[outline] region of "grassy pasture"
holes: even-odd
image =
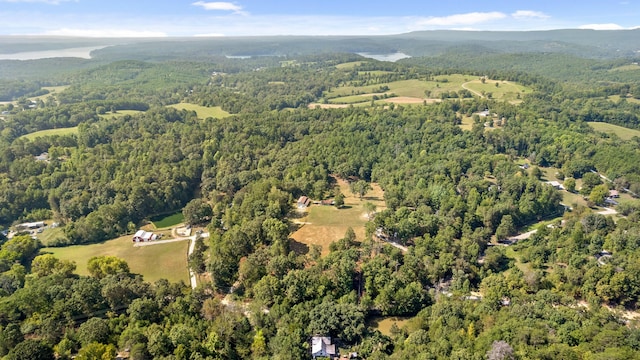
[[[345,233],[349,227],[353,228],[359,241],[363,240],[365,236],[365,230],[364,226],[367,221],[365,212],[362,205],[366,202],[371,202],[377,206],[377,212],[385,208],[382,189],[376,184],[372,184],[373,190],[366,194],[362,201],[350,192],[347,182],[343,180],[339,180],[338,185],[341,191],[345,196],[345,205],[341,210],[333,206],[311,205],[307,210],[304,217],[295,221],[302,226],[290,236],[294,241],[291,245],[294,250],[300,253],[306,252],[305,246],[311,248],[311,245],[318,245],[322,246],[322,255],[329,253],[329,244],[344,237]]]
[[[532,90],[526,87],[510,82],[489,80],[484,84],[479,80],[469,75],[455,74],[438,76],[428,81],[415,79],[407,80],[402,80],[386,83],[363,86],[354,86],[348,85],[335,88],[325,94],[330,103],[360,103],[354,96],[379,94],[378,95],[388,94],[392,93],[399,97],[415,99],[416,100],[408,103],[420,104],[422,99],[430,98],[439,98],[441,93],[446,92],[456,92],[463,89],[463,85],[474,92],[482,93],[482,91],[491,92],[493,98],[508,101],[517,101],[518,94],[523,94],[530,93]],[[386,86],[390,89],[384,93],[374,93],[382,86]],[[496,82],[500,85],[496,88],[495,86]]]
[[[207,107],[199,105],[187,103],[180,103],[178,104],[168,105],[179,110],[195,111],[199,119],[205,119],[210,117],[219,119],[227,117],[231,115],[231,114],[223,110],[219,106],[213,107]]]
[[[168,215],[163,215],[152,218],[151,220],[156,229],[171,227],[179,224],[184,221],[184,217],[182,212],[178,212]]]
[[[128,264],[131,272],[143,275],[145,281],[153,282],[160,279],[165,278],[172,282],[184,281],[189,284],[189,275],[187,265],[187,253],[189,242],[185,241],[147,246],[134,247],[131,240],[131,236],[127,235],[119,238],[96,244],[71,246],[58,248],[43,248],[40,253],[51,253],[58,258],[75,262],[77,266],[76,273],[83,275],[89,275],[87,268],[87,263],[90,257],[109,255],[124,259]]]
[[[462,123],[458,126],[463,130],[472,130],[474,123],[474,121],[472,117],[466,116],[462,116]]]
[[[63,128],[43,130],[21,136],[21,138],[27,139],[29,140],[33,140],[38,137],[54,136],[56,135],[60,136],[67,135],[74,135],[78,133],[78,127],[72,127],[68,128]]]
[[[519,94],[524,95],[532,92],[532,90],[524,86],[506,81],[486,80],[484,84],[479,80],[475,80],[465,83],[465,87],[479,93],[492,93],[492,98],[502,100],[517,100],[517,95]],[[499,87],[495,87],[497,83]]]
[[[365,102],[369,102],[373,99],[373,95],[369,94],[363,94],[361,95],[357,95],[347,96],[330,99],[329,98],[329,103],[334,104],[355,104]]]
[[[378,70],[374,70],[372,71],[358,71],[358,74],[361,75],[367,75],[376,76],[381,75],[390,74],[394,73],[392,71]]]
[[[589,126],[590,126],[596,131],[605,133],[614,134],[623,140],[631,140],[635,136],[640,137],[640,130],[626,128],[621,126],[600,122],[588,122]]]

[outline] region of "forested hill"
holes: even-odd
[[[443,54],[437,67],[418,62],[380,62],[349,53],[241,59],[207,55],[215,41],[249,50],[252,38],[235,45],[229,40],[176,41],[106,48],[89,68],[3,84],[8,93],[23,93],[0,106],[0,225],[13,231],[0,239],[0,355],[10,359],[112,359],[118,351],[132,359],[311,359],[311,336],[327,336],[341,351],[365,359],[639,359],[640,331],[637,321],[640,296],[640,148],[640,89],[637,82],[565,82],[521,68],[485,69],[473,62],[446,67]],[[158,232],[176,241],[149,243],[158,256],[148,259],[142,247],[132,246],[132,234],[141,228]],[[154,217],[178,213],[187,225],[199,228],[192,239],[176,236],[178,228],[157,226]],[[194,285],[147,280],[165,267],[182,274],[194,271]],[[615,66],[621,73],[638,71],[629,58]],[[168,247],[185,240],[193,241],[193,253]],[[575,56],[559,54],[571,66],[582,66]],[[28,229],[43,221],[56,227]],[[323,39],[348,44],[351,39]],[[151,48],[146,62],[138,57]]]

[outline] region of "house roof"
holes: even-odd
[[[312,337],[312,354],[315,354],[323,352],[329,355],[336,355],[336,345],[331,343],[331,337]]]

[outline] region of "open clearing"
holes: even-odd
[[[166,228],[180,224],[184,221],[184,217],[182,212],[178,212],[168,215],[163,215],[152,218],[151,220],[156,229]]]
[[[532,90],[524,86],[507,81],[486,80],[483,84],[481,80],[473,80],[464,84],[470,91],[482,94],[486,97],[486,94],[491,93],[491,97],[494,99],[509,101],[513,101],[518,100],[518,94],[522,95],[531,93]]]
[[[104,118],[121,117],[127,115],[131,115],[131,116],[142,113],[144,111],[132,110],[119,110],[115,112],[110,111],[104,114],[102,114],[98,115],[102,118]]]
[[[384,99],[388,102],[407,104],[422,104],[424,100],[432,102],[440,98],[440,94],[447,92],[457,92],[466,88],[477,96],[490,93],[493,99],[503,100],[513,102],[518,101],[518,95],[531,93],[532,89],[507,81],[485,80],[485,83],[473,76],[458,74],[436,76],[428,81],[416,79],[405,80],[362,86],[356,86],[347,84],[332,89],[324,95],[331,104],[366,104],[372,100],[373,95],[381,96],[394,94],[392,98]],[[374,76],[379,73],[374,71],[365,73],[369,73]],[[385,86],[389,89],[384,92],[379,91]],[[381,76],[385,72],[380,72]]]
[[[154,282],[160,279],[164,278],[172,282],[182,281],[189,284],[189,275],[187,261],[188,241],[184,241],[152,246],[133,247],[131,236],[128,235],[102,243],[86,245],[79,245],[56,248],[43,248],[40,253],[51,253],[59,259],[75,261],[77,266],[76,273],[83,275],[89,275],[87,268],[87,263],[90,257],[110,255],[124,259],[128,264],[131,272],[143,275],[145,281]]]
[[[54,136],[75,135],[78,133],[78,127],[63,128],[43,130],[21,136],[20,138],[28,139],[29,140],[33,140],[38,137]]]
[[[380,331],[384,335],[388,336],[392,336],[391,330],[394,324],[395,324],[398,329],[402,329],[403,327],[407,326],[412,318],[406,317],[373,317],[367,321],[367,326]]]
[[[290,236],[295,240],[292,244],[292,249],[300,253],[306,253],[312,245],[322,245],[322,255],[328,254],[331,243],[344,237],[345,233],[349,227],[354,229],[358,241],[362,241],[366,235],[364,225],[368,221],[362,205],[367,202],[373,203],[379,212],[385,208],[382,189],[376,184],[372,184],[373,190],[366,194],[362,201],[350,192],[348,183],[343,180],[338,180],[338,185],[345,196],[345,206],[339,210],[333,206],[311,205],[303,218],[298,219],[294,222],[303,225]]]
[[[205,119],[210,117],[219,119],[227,117],[231,115],[231,114],[223,110],[222,110],[220,106],[211,107],[207,107],[199,105],[187,103],[180,103],[178,104],[168,105],[179,110],[195,111],[199,119]]]
[[[607,133],[614,134],[623,140],[631,140],[635,136],[640,137],[640,131],[635,129],[631,129],[620,126],[607,123],[599,122],[588,122],[589,126],[591,126],[595,131]]]

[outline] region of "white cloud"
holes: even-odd
[[[444,26],[471,25],[505,18],[508,16],[501,12],[471,12],[473,13],[457,14],[441,17],[431,17],[418,21],[418,25]]]
[[[246,14],[241,6],[235,4],[230,2],[210,2],[199,1],[192,3],[193,6],[197,6],[201,7],[205,10],[224,11],[231,11],[237,14]]]
[[[625,29],[621,26],[617,24],[613,23],[604,23],[602,24],[588,24],[582,25],[577,28],[582,29],[603,30],[621,30]]]
[[[61,36],[90,37],[110,37],[121,38],[144,37],[165,37],[169,36],[165,32],[146,31],[115,29],[79,29],[63,28],[61,29],[45,31],[44,35]]]
[[[512,17],[516,19],[528,19],[532,18],[543,19],[549,18],[550,16],[543,13],[543,12],[528,10],[519,10],[511,14]]]

